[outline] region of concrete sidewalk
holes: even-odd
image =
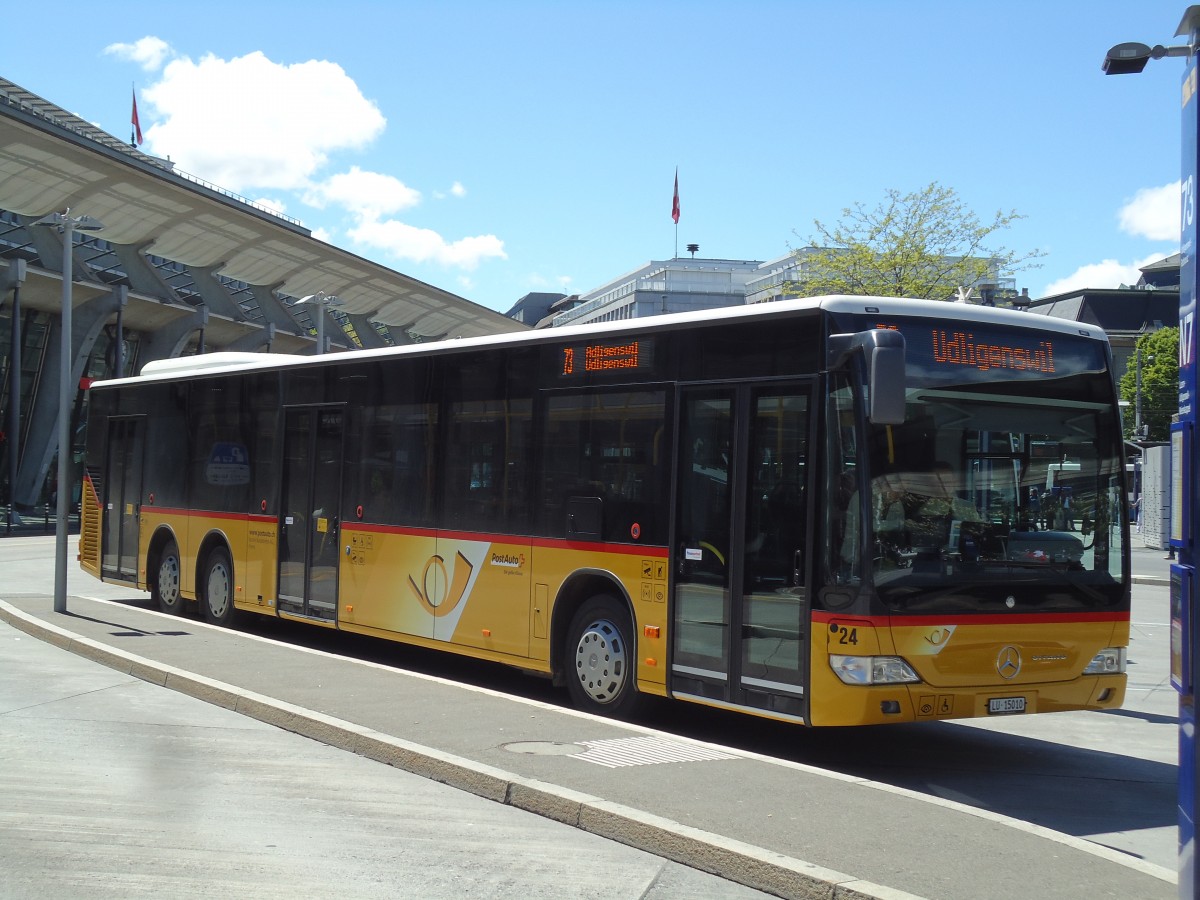
[[[6,593],[0,605],[0,619],[36,637],[113,668],[348,751],[553,819],[782,897],[1060,898],[1070,900],[1083,896],[1175,897],[1174,873],[1122,853],[967,806],[848,776],[619,723],[528,700],[161,615],[145,600],[107,601],[71,595],[68,614],[55,614],[49,595]],[[886,741],[884,731],[871,729],[866,740]],[[1146,577],[1155,577],[1153,560],[1145,556]]]
[[[314,741],[103,666],[27,635],[0,621],[0,896],[8,900],[128,900],[133,897],[293,900],[299,898],[461,900],[466,896],[505,900],[767,900],[769,895],[550,820]]]

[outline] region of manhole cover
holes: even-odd
[[[531,755],[555,755],[570,756],[584,752],[586,748],[578,744],[542,741],[531,741],[527,742],[515,742],[502,745],[502,748],[510,752]]]

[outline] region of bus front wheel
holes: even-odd
[[[205,621],[213,625],[226,626],[232,622],[234,611],[234,590],[233,567],[229,554],[222,546],[213,550],[208,554],[202,586],[201,606]]]
[[[157,571],[152,589],[152,596],[162,612],[173,615],[181,615],[183,611],[183,601],[181,591],[181,566],[179,550],[175,540],[169,540],[162,548]]]
[[[628,716],[637,707],[639,699],[635,684],[635,652],[632,640],[632,625],[626,609],[612,596],[600,595],[585,602],[573,617],[568,634],[565,659],[568,690],[575,705],[583,710],[607,716]]]

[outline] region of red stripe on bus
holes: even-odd
[[[1129,611],[1107,612],[1059,612],[965,615],[961,614],[907,616],[902,614],[887,616],[867,616],[854,614],[840,615],[826,611],[813,610],[812,617],[814,623],[825,624],[833,622],[854,620],[878,627],[894,627],[900,625],[922,626],[926,625],[967,624],[997,625],[1004,624],[1039,624],[1093,622],[1124,622],[1130,619]]]
[[[537,538],[531,540],[531,546],[549,549],[565,549],[588,552],[596,552],[615,553],[652,558],[667,558],[668,552],[667,547],[593,542],[583,542],[560,539]]]
[[[438,532],[434,529],[361,523],[356,523],[346,524],[342,527],[347,531],[353,531],[384,534],[392,534],[419,537],[436,537]]]
[[[343,530],[442,539],[456,541],[472,541],[502,544],[513,544],[548,549],[565,549],[584,552],[616,553],[651,558],[666,558],[668,554],[667,548],[659,546],[646,546],[612,543],[571,541],[567,539],[537,538],[500,534],[466,532],[462,531],[439,531],[435,529],[361,523],[345,524]]]
[[[184,516],[197,520],[212,519],[224,521],[241,521],[261,523],[274,523],[278,520],[276,516],[265,516],[260,514],[232,513],[209,511],[196,511],[179,508],[163,507],[143,505],[142,512],[149,514]]]

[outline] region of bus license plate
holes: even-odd
[[[989,698],[988,703],[988,715],[996,715],[1015,714],[1024,713],[1026,709],[1026,699],[1023,697],[1006,697],[1002,698]]]

